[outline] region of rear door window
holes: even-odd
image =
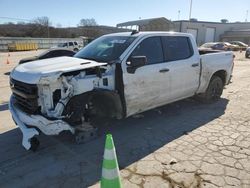
[[[73,42],[69,42],[69,46],[73,46]]]
[[[190,39],[188,37],[176,36],[177,37],[171,36],[164,36],[163,38],[162,36],[164,51],[165,57],[167,61],[173,61],[186,59],[192,56],[194,52],[193,51],[193,50]]]
[[[151,64],[160,63],[164,61],[163,54],[162,46],[161,42],[161,38],[159,37],[151,37],[144,39],[134,50],[131,55],[132,56],[146,56],[147,58],[147,64]]]

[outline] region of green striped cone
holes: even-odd
[[[121,181],[120,177],[118,164],[113,139],[111,134],[107,134],[109,135],[106,135],[106,139],[105,146],[103,164],[102,169],[101,188],[121,188]]]

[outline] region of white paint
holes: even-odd
[[[208,54],[200,56],[194,39],[192,34],[168,32],[139,32],[133,36],[138,36],[134,41],[124,52],[120,57],[123,72],[124,92],[126,102],[127,116],[128,116],[160,106],[182,99],[192,96],[196,93],[200,93],[205,92],[211,77],[217,70],[225,70],[227,74],[226,82],[228,82],[232,73],[233,61],[233,56],[232,52],[228,52]],[[67,57],[60,57],[32,62],[17,66],[12,72],[10,76],[12,78],[25,83],[37,84],[38,88],[38,103],[41,107],[41,111],[44,116],[36,115],[26,114],[12,104],[13,100],[10,100],[10,110],[15,120],[23,133],[23,144],[26,149],[30,149],[30,138],[39,134],[37,130],[33,128],[29,128],[25,125],[31,125],[42,131],[45,135],[53,135],[58,134],[64,130],[68,130],[74,133],[75,129],[65,122],[61,120],[61,115],[67,102],[74,96],[96,89],[107,89],[113,91],[115,90],[115,65],[107,65],[107,63],[100,63],[82,59]],[[193,56],[185,60],[157,63],[159,64],[146,65],[138,68],[134,74],[127,73],[127,66],[126,61],[133,49],[144,39],[151,36],[184,36],[190,38],[194,52]],[[101,78],[96,75],[87,75],[84,69],[97,66],[105,70]],[[57,89],[61,89],[61,101],[64,105],[59,103],[55,106],[53,103],[53,92]],[[81,70],[80,74],[73,76],[61,76],[61,73]],[[108,171],[104,169],[105,176],[111,178],[117,176],[115,171]],[[115,155],[112,151],[108,151],[103,155],[107,159],[114,159]],[[128,36],[130,33],[109,34],[114,35]],[[44,115],[58,119],[52,121],[45,118]],[[108,85],[103,85],[103,78],[108,79]],[[160,73],[160,70],[168,68],[169,72]],[[199,64],[197,67],[192,67],[192,64]],[[203,62],[200,64],[200,58]]]
[[[15,111],[18,118],[21,121],[25,124],[30,125],[36,127],[44,133],[44,134],[49,135],[57,135],[61,132],[65,130],[69,130],[70,131],[73,133],[75,132],[74,128],[62,120],[49,120],[42,116],[38,115],[29,115],[21,111],[17,108],[15,108]]]
[[[11,96],[9,104],[9,109],[11,113],[13,118],[19,127],[23,135],[22,142],[22,144],[26,150],[29,150],[31,148],[30,139],[35,136],[40,134],[39,133],[35,128],[28,128],[19,118],[13,105],[13,97]]]
[[[132,74],[124,72],[123,76],[125,96],[128,116],[160,105],[165,102],[167,102],[170,98],[171,93],[170,86],[170,76],[169,72],[163,73],[159,73],[160,70],[168,67],[168,63],[160,63],[158,64],[154,64],[141,67],[136,70],[135,74]]]
[[[14,79],[27,83],[33,84],[37,84],[39,81],[41,77],[50,76],[55,74],[69,72],[77,70],[81,70],[93,67],[104,65],[108,64],[106,63],[100,63],[90,60],[83,59],[71,57],[55,57],[57,58],[52,58],[41,60],[34,61],[19,65],[11,72],[11,77]]]
[[[169,62],[168,66],[170,70],[169,72],[171,81],[171,88],[170,86],[171,94],[171,101],[176,99],[189,97],[194,95],[197,90],[199,86],[200,63],[200,59],[195,52],[193,56],[187,59]],[[195,67],[192,67],[193,64],[198,64],[199,66]]]
[[[66,77],[63,76],[62,78],[61,93],[61,98],[54,109],[54,110],[47,109],[47,115],[50,117],[58,117],[56,118],[60,117],[63,112],[64,108],[64,107],[70,99],[71,96],[73,96],[73,86],[70,84],[68,82],[66,78]],[[53,100],[51,102],[53,105]]]
[[[127,116],[135,114],[182,99],[190,97],[198,93],[205,92],[210,80],[212,74],[219,70],[224,70],[227,72],[227,76],[226,80],[228,81],[232,72],[233,60],[233,55],[231,52],[207,54],[207,55],[200,56],[198,50],[195,40],[191,34],[175,33],[154,33],[149,32],[148,36],[185,36],[190,38],[194,51],[194,55],[188,59],[178,61],[166,62],[168,63],[163,62],[158,64],[148,65],[138,68],[134,74],[127,73],[127,66],[126,61],[133,49],[146,37],[144,36],[137,40],[133,47],[130,47],[122,62],[124,86],[124,90],[127,110]],[[169,72],[159,74],[159,70],[163,68],[168,68]],[[200,70],[201,68],[200,59],[205,60],[202,64],[201,79],[201,84],[200,81]],[[200,65],[196,67],[192,67],[192,64],[198,64]]]
[[[211,78],[214,73],[219,70],[225,70],[227,74],[226,75],[226,84],[228,84],[230,77],[232,73],[233,65],[233,53],[231,52],[219,52],[221,53],[216,53],[201,55],[202,69],[200,81],[200,85],[198,91],[197,89],[197,93],[201,93],[205,92]]]
[[[115,160],[116,158],[115,148],[111,149],[105,149],[104,154],[104,159],[109,160]]]
[[[108,180],[112,180],[118,177],[119,177],[119,171],[118,167],[114,169],[108,169],[102,168],[102,177]]]
[[[215,34],[215,28],[208,28],[210,27],[206,28],[206,29],[205,43],[208,42],[214,42]]]
[[[15,121],[19,127],[23,134],[23,137],[22,144],[27,150],[31,147],[30,143],[30,139],[36,135],[39,135],[39,132],[34,128],[30,128],[25,125],[30,125],[36,127],[44,133],[44,134],[49,135],[57,135],[61,132],[65,130],[69,130],[73,133],[75,132],[74,128],[69,125],[65,122],[61,120],[49,120],[39,115],[29,115],[21,111],[17,108],[15,107],[13,103],[14,98],[11,96],[9,104],[10,111]]]

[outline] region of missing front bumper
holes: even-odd
[[[22,142],[22,144],[27,151],[31,148],[31,140],[34,136],[39,135],[39,130],[45,134],[48,135],[57,135],[61,132],[67,130],[74,134],[76,130],[67,123],[62,120],[49,120],[46,118],[40,115],[34,115],[28,114],[22,111],[15,106],[14,101],[15,103],[15,97],[11,96],[9,104],[9,109],[11,113],[14,120],[19,127],[23,135]],[[36,127],[32,128],[28,126]]]

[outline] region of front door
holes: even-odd
[[[162,45],[161,37],[152,36],[144,39],[138,44],[130,55],[130,56],[146,56],[147,60],[147,64],[138,68],[132,73],[127,71],[129,58],[123,62],[123,72],[124,92],[127,110],[127,116],[160,106],[166,103],[168,99],[171,95],[170,88],[170,76],[168,70],[167,64],[164,60],[163,50]]]

